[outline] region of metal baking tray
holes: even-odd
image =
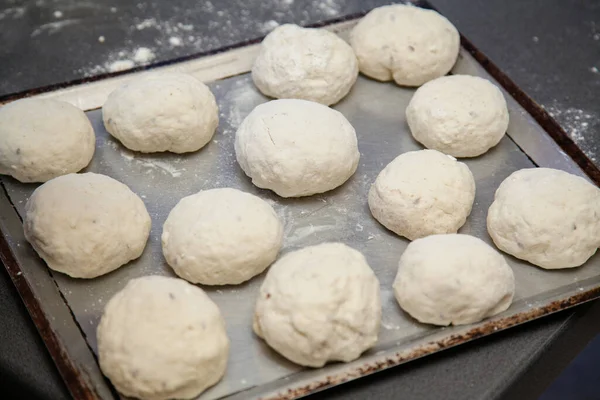
[[[505,255],[516,276],[516,293],[513,304],[506,312],[474,325],[442,328],[419,324],[400,310],[393,296],[392,285],[398,261],[408,242],[386,230],[372,218],[367,205],[367,191],[381,169],[399,154],[422,148],[410,137],[404,111],[414,91],[391,83],[380,83],[361,76],[347,98],[334,107],[345,115],[357,130],[361,158],[357,172],[347,183],[332,192],[299,199],[285,199],[253,186],[235,162],[233,143],[236,129],[244,117],[257,105],[268,100],[254,88],[249,72],[258,47],[254,43],[216,54],[182,61],[152,69],[184,71],[208,82],[217,99],[220,110],[220,125],[213,139],[204,149],[192,154],[141,154],[128,151],[104,130],[99,108],[110,91],[125,81],[147,71],[111,77],[33,95],[67,100],[86,110],[97,135],[96,151],[92,163],[85,170],[106,174],[125,183],[143,198],[152,218],[151,236],[142,257],[107,275],[91,280],[77,280],[49,270],[24,239],[21,218],[26,201],[38,184],[23,184],[3,175],[0,180],[0,255],[72,394],[79,399],[113,399],[119,396],[100,372],[96,358],[96,328],[106,302],[132,278],[155,274],[174,276],[162,256],[160,238],[163,221],[179,199],[203,189],[229,186],[256,194],[272,204],[285,223],[285,243],[282,253],[305,246],[328,241],[341,241],[363,252],[380,281],[383,305],[382,328],[378,344],[355,362],[330,364],[321,369],[306,369],[292,364],[266,346],[251,330],[254,301],[264,274],[240,286],[203,287],[222,310],[231,342],[230,360],[224,379],[199,397],[203,399],[290,399],[299,397],[472,340],[592,299],[600,296],[600,255],[593,256],[582,268],[546,271]],[[559,168],[599,183],[599,171],[568,138],[556,123],[463,37],[461,53],[453,72],[482,76],[503,86],[510,113],[508,135],[491,151],[475,159],[464,159],[476,178],[477,192],[472,213],[460,231],[491,242],[486,230],[486,215],[496,189],[503,179],[518,169],[536,166]],[[325,26],[345,37],[356,21],[356,17]]]

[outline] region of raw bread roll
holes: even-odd
[[[353,127],[342,114],[319,103],[295,99],[269,101],[256,107],[244,120],[237,131],[235,141],[235,149],[237,160],[243,170],[257,187],[271,190],[283,197],[295,197],[306,196],[331,190],[341,185],[353,175],[357,168],[360,155],[358,150],[356,133]]]
[[[398,272],[393,285],[396,298],[402,308],[420,322],[446,326],[451,324],[458,325],[475,323],[506,310],[511,305],[515,286],[513,273],[503,256],[481,240],[472,236],[456,234],[430,236],[416,240],[408,245],[400,260]]]
[[[282,355],[297,364],[319,368],[329,361],[352,361],[377,342],[382,310],[378,280],[361,253],[341,243],[327,243],[308,247],[286,254],[271,267],[262,285],[256,305],[253,328],[256,334],[261,337],[274,349]]]
[[[171,211],[163,227],[162,242],[164,256],[169,264],[179,276],[191,282],[210,285],[239,284],[264,271],[276,258],[283,242],[283,227],[273,208],[259,197],[231,188],[223,188],[203,191],[182,199]]]
[[[107,131],[129,149],[146,153],[167,151],[181,153],[197,151],[209,142],[218,126],[218,109],[214,96],[206,85],[190,75],[177,73],[148,74],[131,81],[111,93],[102,108],[103,120]]]
[[[265,37],[252,69],[252,77],[256,85],[262,93],[268,96],[278,98],[293,98],[309,100],[328,105],[336,103],[342,99],[350,90],[358,77],[358,64],[352,48],[343,40],[333,33],[323,29],[302,28],[296,25],[286,24],[277,28]]]
[[[398,85],[409,86],[419,86],[428,81],[447,74],[453,66],[458,56],[460,41],[459,33],[447,19],[436,12],[408,5],[390,5],[377,8],[368,13],[353,29],[350,36],[350,43],[358,59],[360,71],[367,76],[382,81],[394,80]]]
[[[92,159],[95,148],[95,135],[90,122],[84,112],[69,103],[54,100],[34,99],[24,99],[15,101],[0,108],[0,174],[10,175],[22,182],[44,182],[61,175],[77,172],[86,167]]]
[[[438,78],[427,83],[418,89],[411,100],[406,110],[406,118],[412,134],[414,138],[428,148],[437,150],[455,157],[474,157],[482,154],[500,142],[507,129],[509,121],[509,116],[506,102],[500,90],[488,80],[473,76],[463,75],[455,75]]]
[[[582,178],[563,171],[547,168],[532,168],[516,171],[503,181],[496,192],[494,201],[488,211],[487,224],[488,231],[494,242],[500,249],[514,256],[546,269],[570,268],[582,265],[595,253],[600,244],[600,190]]]
[[[51,269],[79,278],[93,278],[107,273],[116,269],[141,255],[149,235],[151,224],[150,217],[142,200],[125,185],[107,176],[93,173],[70,174],[52,179],[36,189],[25,206],[24,232],[26,238]]]
[[[368,202],[372,215],[383,225],[390,230],[411,240],[434,234],[455,233],[465,222],[471,211],[475,196],[475,183],[472,173],[466,165],[451,157],[434,150],[422,150],[402,154],[387,165],[379,175],[369,191]]]
[[[218,308],[201,289],[179,279],[157,276],[147,276],[132,280],[108,302],[97,331],[99,363],[103,372],[123,395],[145,400],[182,399],[193,398],[220,380],[225,372],[229,351],[229,341],[226,334],[224,321]]]

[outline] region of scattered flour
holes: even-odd
[[[76,24],[80,22],[80,19],[66,19],[60,21],[49,23],[44,24],[40,26],[31,33],[30,37],[35,37],[41,34],[46,34],[50,35],[54,34],[58,32],[63,28],[67,26]]]
[[[146,19],[136,25],[136,29],[139,30],[143,30],[147,28],[155,28],[158,26],[155,18],[148,18],[150,19]]]
[[[212,1],[206,1],[204,4],[204,9],[208,12],[213,12],[215,9],[214,5],[210,2]]]
[[[192,31],[194,29],[194,25],[193,24],[189,24],[177,23],[177,27],[182,30],[188,32]]]
[[[113,62],[108,65],[107,70],[110,72],[117,72],[127,70],[133,68],[135,65],[133,61],[131,60],[118,60]]]
[[[176,159],[169,158],[169,162],[159,159],[150,155],[136,153],[123,148],[115,142],[108,142],[110,146],[119,151],[120,155],[129,162],[135,163],[145,168],[150,169],[146,172],[151,172],[151,170],[158,170],[175,178],[180,177],[186,169],[184,168],[178,168],[173,165],[173,163],[181,162],[181,158],[174,158]]]
[[[265,101],[265,97],[260,93],[252,83],[249,76],[245,78],[237,80],[234,87],[231,88],[224,97],[223,105],[219,104],[219,109],[227,111],[225,117],[228,125],[233,129],[237,130],[237,129],[245,117],[259,104]]]
[[[592,161],[597,162],[597,158],[595,154],[598,152],[592,141],[594,138],[594,134],[600,126],[600,118],[592,112],[571,107],[567,108],[561,108],[554,105],[553,106],[545,107],[549,114],[555,119],[568,135],[583,151]]]
[[[398,324],[394,324],[385,320],[386,319],[382,319],[381,324],[382,327],[387,330],[400,330],[401,328]]]
[[[12,19],[18,19],[22,17],[25,13],[26,10],[25,7],[10,7],[12,8],[7,8],[1,11],[0,12],[0,20],[11,18]]]
[[[133,55],[133,59],[136,63],[141,64],[146,64],[153,60],[155,57],[155,53],[151,50],[149,48],[143,47],[139,47],[134,51]]]
[[[176,4],[173,5],[174,15],[167,19],[162,19],[150,12],[150,3],[142,2],[136,5],[141,15],[130,20],[127,27],[129,40],[123,42],[123,46],[108,54],[103,62],[81,68],[77,72],[86,77],[126,69],[145,64],[154,59],[164,60],[175,56],[201,53],[237,43],[243,40],[258,38],[268,33],[284,21],[305,25],[317,21],[329,20],[338,16],[348,8],[352,7],[349,0],[311,0],[302,8],[293,0],[272,0],[256,1],[256,7],[270,11],[261,19],[247,7],[242,7],[233,9],[224,7],[221,2],[210,0],[201,0],[185,9]],[[141,43],[151,51],[152,57],[144,60],[134,58],[136,49],[132,48],[134,43]],[[202,14],[206,25],[202,27],[202,35],[196,31],[197,27],[190,20],[190,14]],[[104,7],[104,13],[117,13],[117,7]],[[116,16],[111,15],[110,18],[121,18],[120,14]],[[46,27],[47,31],[60,27]]]
[[[148,168],[153,168],[158,169],[165,172],[169,174],[173,177],[179,177],[185,169],[177,169],[172,165],[168,163],[163,161],[151,160],[147,160],[144,162],[140,160],[135,162],[140,162],[141,165]]]
[[[172,46],[182,46],[183,42],[181,38],[173,36],[175,37],[169,37],[169,44]]]
[[[134,38],[137,32],[144,31],[156,31],[156,37],[154,40],[154,46],[134,48],[122,48],[117,50],[108,56],[106,62],[92,67],[82,68],[78,71],[87,77],[109,72],[114,72],[126,70],[141,65],[146,65],[157,57],[156,52],[161,50],[165,44],[169,44],[170,48],[181,47],[184,45],[184,40],[176,33],[185,33],[189,42],[195,48],[203,41],[190,34],[194,29],[194,25],[190,23],[176,22],[170,20],[160,21],[153,17],[151,18],[142,18],[135,20],[128,30]],[[99,39],[100,44],[104,41]]]
[[[127,70],[141,65],[145,65],[152,61],[155,57],[155,53],[151,49],[144,47],[140,47],[131,52],[127,51],[120,51],[110,58],[105,65],[100,66],[100,65],[85,71],[86,76],[89,76],[106,72],[117,72]],[[103,43],[104,37],[102,35],[98,40]]]
[[[288,247],[292,245],[297,242],[301,241],[306,238],[314,235],[320,232],[333,230],[337,229],[337,225],[317,225],[309,224],[311,225],[300,227],[296,227],[287,235],[287,231],[284,239],[284,246]]]
[[[278,22],[273,20],[270,20],[266,22],[261,26],[261,32],[266,33],[267,33],[273,30],[279,26],[279,24]]]
[[[337,0],[320,0],[318,1],[313,1],[312,6],[316,7],[320,10],[327,16],[331,17],[336,16],[340,14],[341,8],[340,4],[335,1]]]

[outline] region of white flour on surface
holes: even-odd
[[[145,47],[139,47],[134,51],[133,56],[133,60],[138,64],[145,64],[149,62],[155,58],[155,55],[153,51]]]
[[[115,72],[122,71],[133,68],[135,65],[133,61],[131,60],[118,60],[114,62],[113,62],[108,65],[107,70],[110,72]]]
[[[78,71],[86,77],[92,76],[108,72],[115,72],[127,70],[136,67],[150,64],[156,58],[156,54],[166,43],[172,48],[186,45],[186,40],[189,42],[201,42],[201,39],[197,39],[192,35],[187,34],[194,31],[194,25],[189,23],[175,22],[170,20],[164,21],[159,21],[155,18],[138,19],[130,26],[129,30],[132,35],[136,32],[152,30],[158,32],[158,37],[154,42],[154,46],[150,47],[143,47],[119,49],[110,54],[106,62],[89,68],[83,68]],[[185,39],[177,35],[177,33],[186,33]]]
[[[154,27],[155,28],[158,26],[155,18],[148,18],[150,19],[146,19],[136,25],[136,29],[138,30],[142,30],[148,28]]]
[[[182,46],[183,44],[183,42],[181,38],[175,36],[169,38],[169,44],[172,46]]]
[[[335,225],[317,225],[309,224],[308,226],[298,227],[291,226],[292,230],[291,232],[286,232],[284,239],[284,247],[294,246],[295,243],[300,242],[307,237],[312,236],[320,232],[332,230],[336,230],[338,227]]]
[[[30,37],[35,37],[41,34],[51,35],[56,33],[66,26],[72,25],[80,22],[80,19],[65,19],[60,21],[44,24],[40,26],[31,33]]]
[[[23,7],[13,7],[11,8],[7,8],[2,11],[0,11],[0,20],[7,19],[18,19],[22,17],[25,13],[26,9]]]
[[[279,26],[279,23],[273,20],[269,20],[263,24],[261,28],[261,32],[265,33],[269,33],[270,32]]]
[[[82,68],[76,71],[86,77],[107,73],[126,70],[158,60],[164,61],[175,56],[195,54],[213,50],[265,35],[283,23],[296,23],[300,25],[333,19],[345,11],[348,0],[315,0],[308,2],[309,6],[300,8],[293,0],[266,0],[258,3],[254,6],[273,11],[265,14],[264,19],[259,19],[246,8],[237,9],[224,8],[220,3],[213,1],[199,1],[193,10],[179,10],[174,6],[175,11],[182,12],[164,20],[155,15],[134,17],[126,28],[129,39],[124,42],[123,47],[118,48],[107,56],[105,62],[95,65]],[[144,45],[155,56],[144,61],[136,60],[133,56],[136,50],[130,47],[135,43]],[[147,14],[149,3],[138,3],[137,7],[141,13]],[[203,20],[202,26],[197,27],[188,20],[193,13],[195,19]],[[115,7],[105,8],[106,14],[119,12]],[[107,37],[107,32],[97,32]],[[144,40],[137,40],[143,36]]]
[[[326,15],[331,17],[339,15],[341,10],[341,5],[335,0],[318,0],[312,2],[312,7],[315,7],[320,10]]]
[[[145,47],[140,47],[130,51],[120,51],[114,55],[110,56],[108,61],[103,65],[99,65],[87,70],[83,71],[85,76],[91,76],[107,72],[117,72],[127,70],[139,66],[149,64],[156,56],[154,52],[150,49]],[[103,36],[101,41],[99,37],[99,42],[103,42],[105,40]]]
[[[571,107],[565,108],[558,107],[556,104],[545,108],[548,112],[559,124],[563,128],[567,134],[582,150],[593,162],[598,162],[596,155],[599,151],[598,146],[593,144],[594,135],[600,128],[600,119],[598,115],[593,112]]]
[[[186,170],[186,168],[179,168],[174,165],[182,162],[181,158],[174,154],[168,153],[170,157],[166,158],[153,157],[152,155],[133,152],[122,147],[121,145],[114,141],[107,141],[106,143],[115,150],[129,163],[135,163],[147,169],[145,173],[151,173],[154,171],[159,171],[162,173],[169,175],[174,178],[180,177]]]
[[[258,91],[251,81],[251,76],[246,76],[245,78],[237,80],[234,87],[224,96],[223,102],[226,106],[220,106],[219,109],[227,109],[227,114],[223,116],[226,118],[227,123],[232,129],[237,130],[237,129],[245,117],[253,110],[255,106],[265,101],[265,97]]]
[[[186,168],[178,169],[174,167],[174,166],[167,162],[163,161],[148,159],[143,160],[137,158],[133,158],[134,161],[138,163],[147,168],[151,168],[158,169],[170,175],[175,178],[181,176],[182,172],[186,171]]]

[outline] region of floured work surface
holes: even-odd
[[[203,149],[193,154],[179,155],[170,153],[146,155],[129,151],[109,135],[103,127],[100,109],[87,112],[97,135],[97,148],[92,162],[86,170],[108,175],[126,184],[143,199],[152,218],[152,229],[149,241],[141,258],[105,276],[91,280],[76,280],[59,273],[50,273],[76,319],[92,350],[96,352],[96,328],[106,302],[132,278],[156,274],[174,276],[162,256],[160,238],[163,223],[173,206],[183,197],[201,190],[220,187],[233,187],[258,195],[272,204],[285,224],[285,243],[282,253],[305,246],[330,241],[343,242],[364,253],[381,283],[383,306],[382,328],[378,344],[356,361],[346,364],[337,363],[315,370],[304,369],[289,362],[269,348],[251,330],[254,303],[264,274],[240,286],[202,287],[220,307],[226,321],[231,344],[228,369],[222,381],[202,395],[201,399],[232,398],[292,398],[391,366],[543,315],[596,297],[600,286],[600,256],[596,255],[581,268],[553,271],[543,270],[504,254],[516,274],[516,293],[513,305],[505,312],[474,326],[438,328],[417,323],[400,310],[393,296],[392,287],[399,258],[409,242],[389,232],[373,219],[367,205],[368,189],[384,166],[401,153],[423,148],[411,137],[405,119],[405,110],[414,90],[401,88],[392,83],[379,83],[361,76],[349,96],[334,107],[345,115],[356,129],[361,157],[357,172],[348,182],[332,192],[298,199],[285,199],[253,186],[236,163],[233,143],[236,129],[244,118],[256,105],[268,101],[255,88],[247,73],[210,83],[220,109],[220,125],[212,141]],[[491,244],[486,228],[486,215],[497,187],[512,171],[536,166],[511,138],[505,137],[497,147],[480,157],[463,160],[475,175],[477,190],[473,212],[459,232],[476,236]],[[537,155],[531,157],[540,165],[562,168],[574,173],[583,174],[576,165],[560,151],[531,117],[506,93],[511,119],[508,133],[526,150],[534,142]],[[2,182],[12,204],[21,216],[28,198],[38,185],[23,184],[3,175]],[[486,74],[471,56],[463,51],[454,73]],[[23,240],[8,240],[11,248],[30,246]],[[30,268],[42,268],[39,259],[32,254]],[[39,299],[43,309],[45,299]],[[3,232],[9,238],[12,232]]]

